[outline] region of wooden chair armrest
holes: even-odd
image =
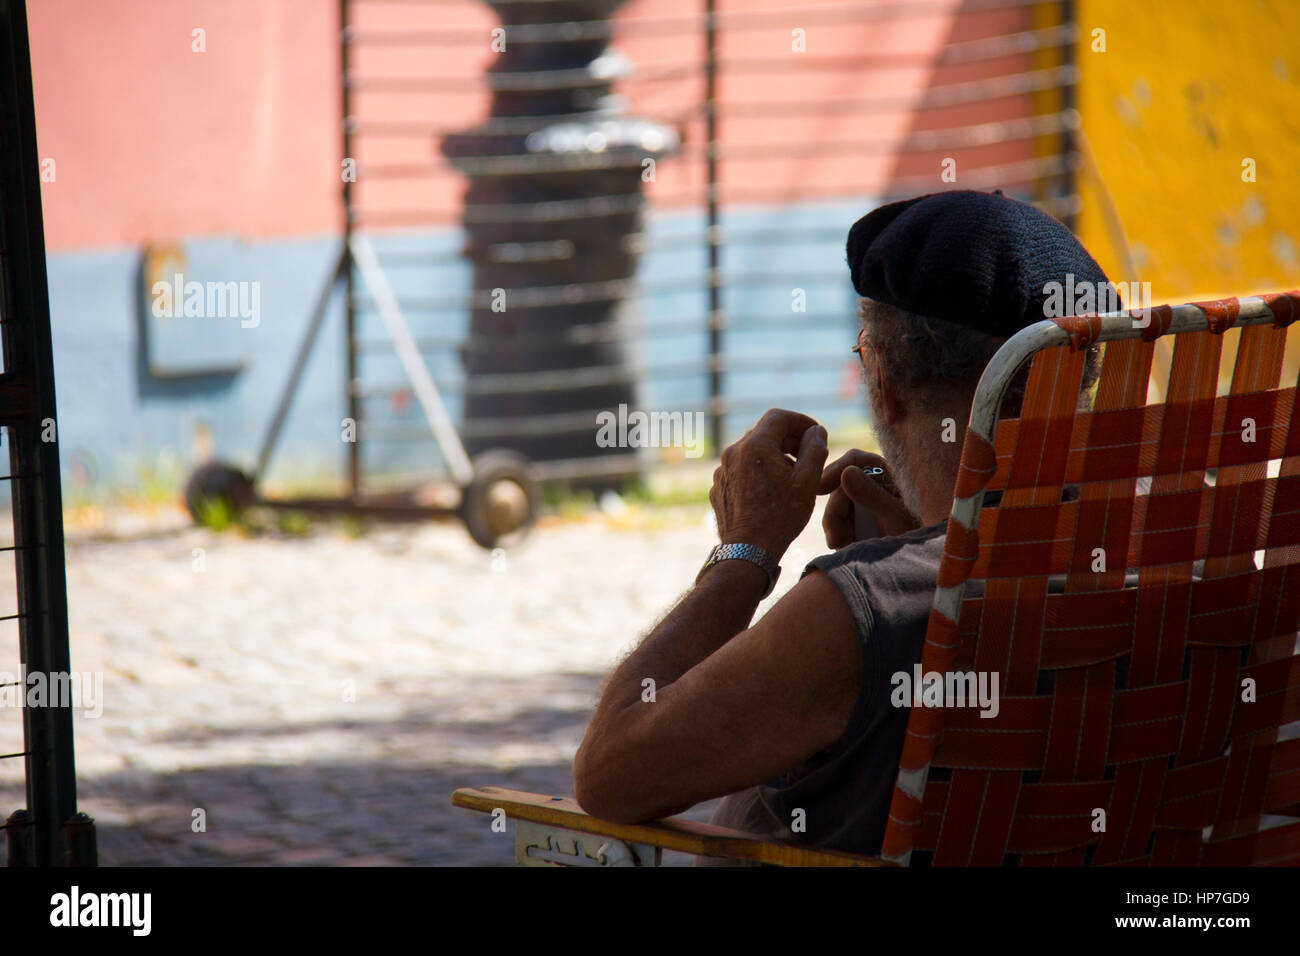
[[[572,798],[534,794],[497,787],[456,789],[451,798],[454,806],[489,813],[501,808],[507,818],[609,837],[628,843],[637,843],[691,854],[722,857],[783,866],[887,866],[893,865],[879,858],[811,848],[795,844],[766,840],[756,835],[719,826],[672,817],[646,823],[626,824],[607,821],[585,813]]]

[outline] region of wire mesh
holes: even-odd
[[[768,406],[796,407],[829,422],[860,419],[862,399],[851,354],[856,300],[844,266],[843,237],[852,221],[879,202],[948,188],[997,189],[1036,203],[1068,223],[1077,208],[1073,46],[1078,36],[1069,4],[1006,0],[833,3],[793,7],[771,0],[632,2],[604,20],[571,12],[618,6],[562,0],[526,7],[533,22],[503,24],[487,5],[465,0],[343,0],[344,147],[357,175],[344,185],[347,230],[370,234],[416,340],[471,449],[479,437],[507,444],[590,430],[614,386],[631,388],[643,407],[702,410],[712,417],[718,446],[740,434]],[[367,293],[349,288],[349,396],[362,439],[352,447],[357,471],[381,470],[398,456],[384,445],[427,437]],[[481,274],[510,275],[505,296],[522,317],[510,327],[511,348],[541,350],[605,345],[589,354],[623,359],[470,371],[466,357],[504,346],[499,336],[481,334],[469,319],[502,288],[475,280]],[[636,220],[644,202],[646,216],[615,244],[638,263],[627,277],[570,279],[579,248],[563,237]],[[514,202],[482,202],[476,184],[575,169],[591,172],[590,192],[558,198],[540,188]],[[603,118],[646,124],[640,150],[580,136]],[[630,190],[602,191],[608,172],[653,158],[653,174]],[[617,322],[555,321],[556,314],[604,304],[619,309]],[[526,68],[504,68],[492,42],[527,45]],[[502,103],[583,103],[577,111],[503,112]],[[477,397],[498,397],[505,414],[466,413]],[[465,257],[514,271],[470,267]],[[498,4],[506,20],[525,7]],[[543,280],[549,263],[562,281]],[[461,141],[474,130],[476,153]],[[583,64],[579,48],[600,54]]]
[[[0,521],[0,699],[11,700],[21,684],[20,642],[17,597],[18,590],[14,528],[11,520]],[[24,798],[25,781],[24,762],[25,749],[21,709],[5,706],[0,708],[0,790],[6,811],[22,805]],[[12,514],[12,478],[9,467],[10,455],[10,429],[0,425],[0,457],[4,474],[0,481],[0,513],[7,517]]]

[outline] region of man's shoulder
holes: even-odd
[[[804,572],[816,570],[827,572],[839,567],[879,565],[886,562],[894,564],[913,564],[923,569],[933,568],[935,572],[942,553],[947,521],[943,521],[895,536],[875,538],[857,542],[809,562]]]
[[[865,640],[874,633],[876,639],[897,640],[910,647],[917,631],[923,635],[942,559],[946,521],[896,536],[861,541],[809,562],[804,572],[821,571],[835,585],[851,614],[860,639]]]

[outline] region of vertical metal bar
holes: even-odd
[[[352,180],[357,168],[353,165],[353,177],[343,176],[344,232],[343,252],[345,271],[345,287],[344,302],[346,351],[345,374],[345,393],[347,397],[347,415],[354,424],[353,440],[346,443],[349,496],[354,500],[360,496],[360,446],[363,429],[360,419],[360,404],[356,389],[358,359],[356,345],[356,317],[354,303],[354,277],[350,251],[353,231],[354,201]],[[350,0],[340,0],[340,30],[342,137],[343,158],[355,160],[352,151],[352,115],[350,37]]]
[[[707,209],[706,245],[708,269],[710,378],[709,382],[711,438],[716,454],[722,451],[722,416],[721,407],[722,379],[720,359],[723,346],[720,277],[720,253],[717,190],[718,181],[717,168],[717,93],[716,0],[705,0],[705,94]]]
[[[446,460],[456,482],[463,488],[468,487],[473,478],[473,467],[415,341],[410,332],[397,301],[370,243],[364,236],[356,236],[352,258],[380,314],[413,390],[430,426],[436,444]]]
[[[1,378],[9,395],[23,397],[0,408],[10,430],[10,465],[13,478],[13,514],[18,597],[20,656],[25,673],[42,673],[48,681],[70,672],[58,443],[56,410],[49,307],[27,19],[24,0],[0,1],[0,120],[4,121],[0,149],[0,191],[3,195],[3,243],[6,250],[3,312],[10,334],[12,364]],[[23,707],[27,807],[34,830],[31,846],[36,866],[51,866],[64,862],[63,825],[77,812],[71,701],[66,694],[51,694],[44,707]]]
[[[70,867],[94,867],[98,865],[97,844],[93,820],[85,813],[78,812],[65,824],[64,831],[65,857],[63,864]]]
[[[1075,197],[1078,189],[1077,175],[1078,157],[1077,131],[1073,126],[1062,131],[1062,153],[1066,158],[1066,169],[1063,179],[1063,189],[1066,197]],[[1076,83],[1063,85],[1061,93],[1062,97],[1061,104],[1062,110],[1077,109],[1077,81]],[[1075,24],[1075,0],[1061,0],[1060,23],[1066,26]],[[1075,67],[1077,38],[1074,43],[1063,44],[1061,62],[1064,67]],[[1067,207],[1064,223],[1073,233],[1077,228],[1077,211],[1073,203]]]
[[[17,809],[5,821],[6,865],[10,867],[29,867],[33,865],[32,840],[32,830],[30,816],[26,809]]]
[[[265,474],[291,404],[322,325],[335,289],[342,274],[346,270],[350,273],[347,248],[340,253],[320,292],[309,321],[289,376],[281,393],[274,415],[262,442],[252,479],[256,486]]]

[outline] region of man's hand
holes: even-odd
[[[723,451],[709,496],[716,515],[720,539],[722,544],[747,543],[763,548],[778,560],[807,524],[814,507],[822,468],[828,456],[826,429],[810,417],[796,412],[772,409],[743,438]]]
[[[826,469],[821,477],[818,494],[831,494],[823,515],[823,526],[828,547],[838,549],[855,542],[854,506],[865,508],[875,516],[882,537],[898,535],[920,527],[920,522],[904,504],[882,456],[853,448]],[[881,475],[869,477],[862,468],[879,467],[885,469]]]

